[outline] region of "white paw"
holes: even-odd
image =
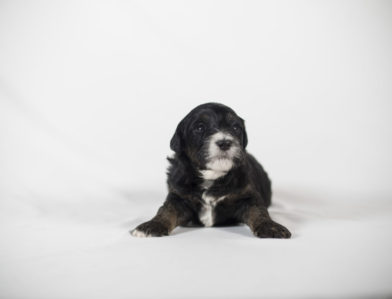
[[[146,237],[150,237],[150,235],[149,234],[145,234],[145,233],[136,229],[135,229],[131,231],[131,235],[135,237],[139,237],[143,238]]]

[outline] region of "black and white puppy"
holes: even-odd
[[[139,237],[161,236],[168,235],[176,226],[219,226],[243,223],[248,225],[256,237],[265,238],[290,238],[291,234],[288,229],[272,220],[266,208],[271,204],[271,183],[265,171],[255,158],[246,152],[247,136],[243,120],[230,108],[224,105],[216,103],[207,103],[194,108],[179,124],[174,135],[171,140],[170,147],[175,153],[174,157],[168,159],[170,163],[167,175],[168,193],[166,200],[157,212],[156,216],[149,221],[141,224],[131,231],[131,235]]]

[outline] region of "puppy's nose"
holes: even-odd
[[[228,150],[231,146],[232,145],[232,141],[231,140],[223,139],[224,140],[219,140],[215,143],[219,146],[220,149],[224,151]]]

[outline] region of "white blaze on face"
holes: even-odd
[[[207,159],[206,170],[201,171],[202,175],[205,180],[214,180],[226,174],[233,166],[233,158],[237,155],[239,151],[238,144],[235,143],[233,136],[227,133],[221,132],[217,132],[210,137],[208,145],[208,154]],[[216,142],[221,140],[228,140],[233,141],[233,145],[226,151],[222,151],[219,147]]]

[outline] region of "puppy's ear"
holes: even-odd
[[[248,139],[246,131],[245,124],[244,120],[241,119],[243,124],[243,130],[242,134],[243,132],[242,136],[243,134],[242,140],[243,148],[245,149],[248,143]]]
[[[178,153],[182,152],[184,144],[183,139],[183,124],[184,123],[180,122],[176,129],[175,133],[172,138],[170,142],[170,147],[174,152],[178,154]]]

